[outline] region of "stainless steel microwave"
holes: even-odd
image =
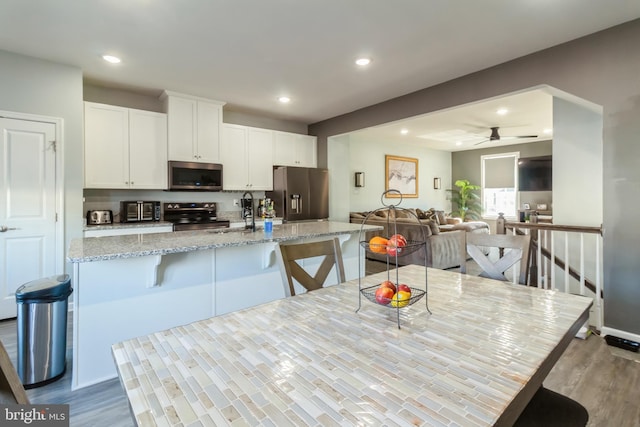
[[[169,191],[222,191],[222,164],[190,162],[169,161],[168,172],[168,184]]]

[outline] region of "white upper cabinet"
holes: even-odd
[[[297,134],[288,132],[274,131],[274,165],[308,167],[317,167],[317,161],[316,148],[317,144],[317,137],[308,135]]]
[[[163,99],[168,117],[168,160],[177,161],[191,161],[207,163],[220,163],[220,128],[222,121],[222,114],[223,102],[184,95],[165,91],[161,97]]]
[[[95,103],[85,102],[84,116],[85,128],[84,154],[85,188],[150,189],[167,189],[167,118],[166,114]]]
[[[273,161],[273,131],[269,130],[231,124],[222,124],[221,157],[223,165],[223,190],[255,190],[268,191],[273,189],[273,175],[272,171]]]

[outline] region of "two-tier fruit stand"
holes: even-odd
[[[359,302],[357,312],[362,308],[362,297],[376,304],[396,310],[398,327],[400,330],[400,310],[412,305],[424,297],[426,309],[430,315],[427,296],[427,275],[425,271],[425,290],[409,285],[410,293],[409,297],[404,293],[400,295],[399,289],[401,274],[398,268],[398,260],[423,248],[425,269],[427,265],[426,235],[423,227],[417,227],[422,233],[422,240],[407,240],[397,232],[397,224],[396,219],[400,216],[411,220],[415,219],[417,225],[421,224],[414,211],[399,207],[402,201],[402,194],[397,190],[390,189],[382,193],[381,200],[382,207],[368,213],[362,223],[359,238],[360,245],[359,252]],[[377,297],[376,292],[382,287],[385,282],[372,286],[363,286],[363,275],[361,269],[365,262],[362,257],[366,258],[367,254],[385,254],[387,281],[391,281],[395,285],[394,294],[392,298]],[[385,231],[389,234],[386,238],[373,238],[367,241],[364,226],[371,217],[379,218],[384,216],[387,222]],[[385,203],[384,199],[392,194],[399,199],[397,203]]]

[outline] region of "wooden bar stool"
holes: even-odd
[[[295,244],[279,244],[278,257],[281,263],[280,269],[285,285],[285,295],[290,296],[295,296],[294,279],[302,285],[308,291],[319,289],[323,287],[330,272],[335,267],[337,283],[341,283],[345,281],[345,276],[341,250],[338,238],[328,240]],[[319,268],[313,276],[312,276],[296,261],[324,256]]]

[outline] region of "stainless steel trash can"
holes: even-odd
[[[68,298],[72,291],[69,275],[64,274],[40,279],[26,283],[18,288],[15,294],[17,306],[17,348],[18,374],[25,388],[31,388],[41,386],[57,380],[64,375],[66,364],[66,343]]]

